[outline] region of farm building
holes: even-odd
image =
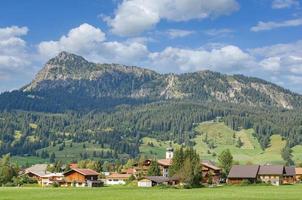
[[[203,183],[207,183],[211,182],[215,184],[218,184],[220,181],[221,172],[221,168],[220,168],[214,165],[216,164],[210,161],[202,161],[201,165],[202,167],[202,181]],[[210,180],[211,179],[213,180]]]
[[[258,179],[265,183],[270,183],[273,185],[277,185],[277,186],[283,183],[283,179],[285,172],[286,174],[285,169],[283,165],[263,165],[262,167],[261,165],[258,174]]]
[[[239,184],[243,181],[248,181],[252,183],[255,183],[257,180],[257,176],[259,169],[259,165],[233,165],[231,169],[227,178],[227,183],[232,184]]]
[[[295,168],[295,176],[296,182],[301,182],[302,180],[302,169],[300,166],[299,168]]]
[[[57,183],[57,184],[61,185],[65,184],[64,175],[61,173],[49,173],[51,174],[47,174],[41,177],[41,183],[42,187],[47,186],[49,186],[53,184],[53,183]]]
[[[87,186],[90,187],[97,187],[101,185],[101,181],[98,180],[99,173],[93,170],[89,169],[84,169],[74,168],[69,171],[64,173],[66,184],[67,186],[72,185],[70,186],[83,187]]]
[[[129,180],[129,178],[133,175],[129,174],[123,174],[117,173],[114,173],[110,174],[110,175],[106,177],[105,184],[108,185],[121,185],[126,184],[127,180]]]
[[[47,164],[36,164],[32,166],[28,168],[27,167],[24,171],[24,174],[27,174],[28,176],[37,180],[40,185],[41,183],[42,177],[48,174],[49,174],[51,173],[47,171]]]
[[[293,166],[285,166],[285,173],[283,179],[283,184],[295,184],[296,182],[296,176],[295,167]]]
[[[179,179],[176,177],[172,177],[170,178],[162,176],[146,176],[146,177],[139,181],[138,182],[138,186],[141,187],[150,187],[163,184],[166,185],[177,185],[179,183]]]

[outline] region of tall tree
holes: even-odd
[[[220,153],[218,157],[219,165],[223,170],[223,175],[226,176],[227,176],[232,166],[233,162],[233,157],[229,149],[225,149],[227,150],[224,150]]]
[[[147,172],[147,175],[150,176],[160,176],[161,173],[160,170],[159,166],[156,160],[152,160],[151,164]]]

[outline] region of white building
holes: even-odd
[[[129,180],[129,178],[133,175],[129,174],[124,174],[114,173],[106,177],[105,182],[106,185],[122,185],[126,184],[127,180]]]

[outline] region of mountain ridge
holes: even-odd
[[[241,75],[227,75],[208,70],[179,74],[170,73],[168,74],[161,74],[151,70],[134,66],[129,66],[118,64],[100,64],[89,62],[80,56],[66,52],[61,52],[55,57],[49,60],[39,72],[31,83],[20,89],[25,92],[38,92],[53,89],[67,90],[72,93],[72,88],[82,88],[86,95],[96,98],[108,97],[119,98],[140,98],[163,99],[182,99],[211,100],[233,103],[242,103],[254,106],[274,106],[282,108],[291,109],[301,106],[302,96],[267,81],[258,78]]]

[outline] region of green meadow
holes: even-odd
[[[222,200],[220,199],[229,200],[254,200],[258,199],[267,200],[271,199],[274,200],[285,200],[283,199],[292,200],[301,199],[302,185],[289,185],[287,186],[226,186],[215,188],[182,189],[152,188],[140,188],[123,186],[94,188],[0,188],[0,200],[79,200],[87,199],[92,200],[135,200],[139,199],[146,200],[164,200],[162,199],[171,200],[169,199],[178,200],[195,200],[199,199],[206,200]]]
[[[285,147],[286,141],[282,139],[280,135],[271,135],[269,147],[263,150],[257,140],[253,135],[254,131],[253,129],[243,129],[239,131],[235,131],[230,128],[221,122],[212,122],[210,121],[199,124],[195,129],[197,136],[192,140],[196,143],[194,147],[201,156],[202,159],[217,160],[217,155],[225,149],[230,149],[235,161],[237,161],[242,164],[250,163],[259,164],[264,164],[268,163],[275,164],[285,164],[281,156],[281,150]],[[159,141],[153,138],[145,137],[140,147],[140,151],[144,154],[158,158],[164,158],[166,149],[169,145],[169,142],[165,141]],[[298,163],[302,163],[302,145],[298,145],[292,148],[293,152],[293,159]],[[242,146],[240,147],[236,146],[239,137],[242,142]],[[172,143],[173,147],[177,147],[178,145]]]

